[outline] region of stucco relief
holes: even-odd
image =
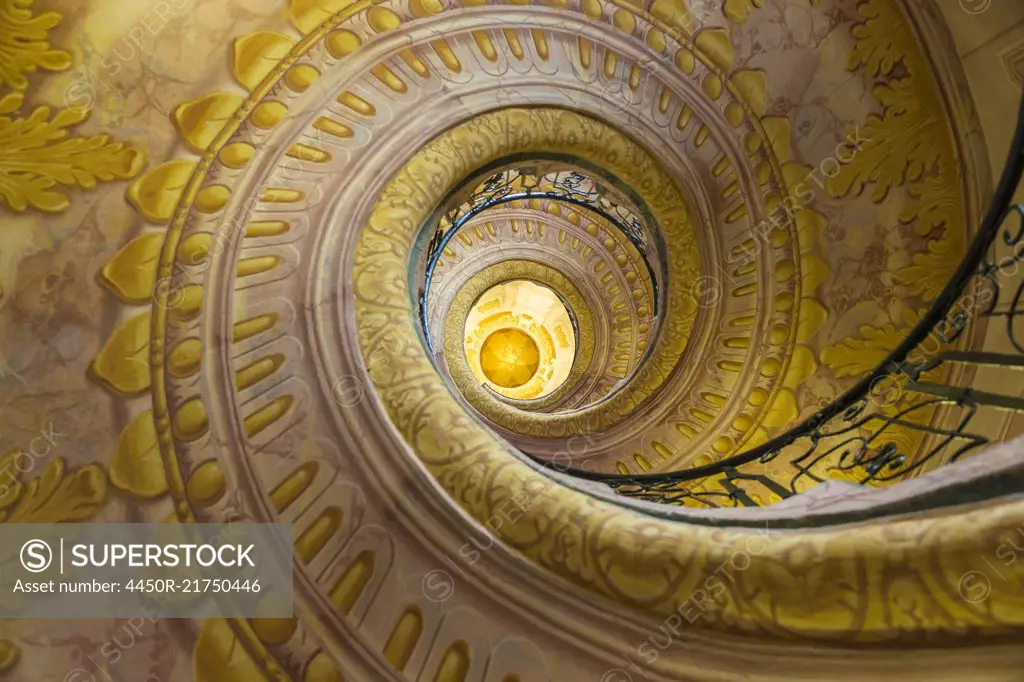
[[[72,421],[108,458],[76,452],[54,490],[81,492],[89,514],[194,520],[276,516],[295,522],[303,571],[297,585],[298,617],[284,622],[209,621],[180,624],[192,649],[153,662],[159,679],[384,679],[451,673],[470,679],[598,677],[619,663],[616,646],[642,639],[755,534],[654,519],[559,487],[527,469],[486,433],[440,384],[406,321],[402,286],[408,243],[376,196],[362,188],[394,176],[415,149],[494,104],[466,85],[474,78],[512,90],[503,104],[579,108],[625,127],[630,115],[609,113],[606,100],[585,91],[568,104],[541,87],[570,73],[553,67],[563,48],[573,50],[562,64],[583,67],[585,50],[565,21],[589,41],[589,77],[606,68],[627,84],[639,55],[681,35],[688,48],[650,71],[699,74],[678,92],[738,90],[747,97],[695,105],[682,129],[683,107],[648,80],[633,98],[647,103],[692,157],[663,160],[671,173],[704,179],[683,190],[695,226],[721,220],[735,231],[701,242],[703,261],[739,246],[755,220],[813,163],[844,144],[858,117],[830,115],[823,84],[858,77],[830,56],[813,75],[786,65],[824,44],[862,56],[880,36],[856,28],[855,3],[817,4],[805,25],[762,20],[760,3],[730,3],[706,19],[707,37],[696,46],[689,31],[700,28],[659,2],[636,13],[617,5],[569,4],[570,21],[541,6],[464,10],[424,2],[350,5],[294,1],[287,6],[290,25],[275,19],[283,8],[205,3],[198,17],[231,19],[209,27],[207,56],[233,38],[230,65],[211,58],[218,75],[173,83],[181,102],[157,125],[148,113],[137,118],[159,132],[145,147],[153,163],[127,190],[127,200],[147,226],[127,241],[134,218],[119,195],[133,166],[97,188],[102,218],[51,253],[32,237],[9,237],[22,252],[3,314],[43,324],[104,301],[105,320],[83,319],[89,352],[67,362],[83,377],[77,388],[104,418]],[[718,664],[675,650],[657,662],[658,674],[677,680],[714,666],[738,676],[717,633],[820,642],[821,660],[842,661],[844,640],[914,644],[961,633],[965,623],[981,636],[1016,632],[1020,626],[1020,575],[1012,574],[982,606],[963,603],[956,580],[1015,529],[1021,510],[1010,504],[843,530],[790,533],[772,542],[686,637],[723,654]],[[754,280],[759,331],[776,312],[800,311],[777,337],[790,355],[766,365],[779,380],[765,396],[764,438],[844,384],[818,367],[824,342],[915,307],[898,287],[926,287],[929,280],[899,281],[879,271],[950,252],[919,246],[956,239],[954,216],[925,235],[895,234],[876,218],[906,198],[893,190],[884,205],[845,186],[832,185],[786,227],[789,241],[757,250]],[[423,578],[471,545],[489,547],[456,578],[454,602],[438,604],[425,595]],[[37,364],[8,381],[24,386],[5,407],[40,416],[42,388],[65,384],[66,378]],[[756,139],[730,130],[745,115],[771,150],[734,174],[715,175],[719,153],[737,163]],[[19,661],[8,638],[0,644],[0,668],[42,670],[44,654],[24,644],[37,636],[31,626],[14,634],[25,649]],[[496,530],[488,523],[514,496],[535,498],[524,519]],[[417,83],[440,113],[431,126],[410,125]],[[877,184],[886,163],[851,162],[849,186]],[[834,108],[870,117],[881,104],[864,95]],[[893,287],[880,292],[846,274],[855,257],[866,264],[857,276]],[[412,174],[416,193],[437,190],[437,176]],[[879,663],[848,664],[838,679],[857,679]],[[88,256],[89,233],[121,250]],[[807,77],[806,91],[773,77],[787,70]],[[77,256],[94,265],[104,289],[87,282]],[[1014,652],[992,646],[988,665],[1013,662]],[[501,44],[501,74],[486,57],[488,41]],[[336,174],[350,183],[331,193],[317,180]],[[638,141],[657,139],[654,126],[633,125]],[[359,272],[349,270],[356,237],[363,239]],[[852,224],[878,225],[869,235],[841,231]],[[761,182],[759,173],[780,173],[785,185]],[[540,75],[518,65],[515,43]],[[370,144],[382,129],[390,134],[387,149]],[[753,380],[728,389],[744,401]],[[183,142],[170,154],[171,120]],[[917,49],[904,39],[886,54]],[[754,441],[733,437],[725,453]],[[878,12],[889,5],[870,1],[859,6]],[[806,121],[826,121],[820,136]],[[425,79],[416,64],[443,76]],[[871,79],[896,78],[882,67]],[[162,75],[139,80],[166,85]],[[533,130],[511,140],[525,145]]]

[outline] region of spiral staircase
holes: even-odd
[[[0,180],[0,261],[10,264],[0,286],[0,350],[4,355],[1,472],[6,472],[47,420],[69,435],[36,470],[16,473],[0,500],[2,521],[291,522],[295,536],[294,618],[158,621],[125,663],[88,673],[116,680],[524,682],[678,680],[1020,680],[1024,671],[1024,320],[1024,9],[977,0],[644,0],[359,0],[138,2],[118,16],[115,2],[0,0],[0,35],[12,37],[0,70]],[[16,680],[63,679],[117,627],[14,621],[0,628],[0,675]]]

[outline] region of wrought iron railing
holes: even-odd
[[[1019,397],[1024,383],[1024,278],[1018,275],[1024,261],[1024,204],[1013,204],[1024,170],[1024,106],[1022,102],[1008,161],[980,229],[953,277],[912,331],[886,359],[837,400],[791,430],[751,450],[708,465],[676,472],[629,475],[608,475],[577,469],[558,469],[564,473],[607,484],[621,494],[659,503],[702,507],[755,506],[786,498],[836,477],[864,484],[891,482],[956,460],[992,441],[978,416],[987,410],[1024,412],[1024,398]],[[964,350],[964,333],[973,319],[984,325],[984,348]],[[990,372],[983,387],[976,382],[980,370]],[[992,382],[992,369],[1003,371],[1003,379]]]
[[[658,279],[648,257],[651,246],[643,222],[637,213],[623,203],[612,188],[598,178],[558,164],[535,161],[494,172],[460,203],[448,209],[438,220],[426,248],[424,277],[418,296],[418,311],[428,347],[433,347],[429,332],[427,304],[434,271],[445,247],[471,218],[497,206],[519,200],[547,199],[574,205],[592,212],[607,221],[625,235],[643,258],[649,274],[653,293],[653,308],[657,316],[659,296]]]

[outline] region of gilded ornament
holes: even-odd
[[[21,212],[30,207],[49,213],[62,212],[70,206],[70,201],[62,188],[94,189],[99,181],[133,178],[141,170],[144,160],[142,152],[121,143],[111,142],[107,135],[95,135],[87,138],[69,137],[70,129],[88,118],[89,110],[61,109],[51,117],[51,108],[44,106],[36,107],[26,119],[10,116],[20,108],[24,99],[22,93],[9,93],[0,100],[0,198],[14,211]]]
[[[63,523],[88,520],[98,512],[106,496],[106,477],[100,465],[91,464],[69,471],[63,458],[56,458],[48,463],[40,476],[26,482],[16,478],[6,487],[0,501],[0,523]],[[15,450],[0,459],[0,471],[18,471],[18,458],[29,455]]]
[[[694,41],[695,46],[719,69],[724,73],[729,71],[732,67],[735,57],[729,34],[725,29],[717,28],[709,28],[700,31]]]
[[[869,528],[833,532],[797,533],[774,540],[762,556],[754,556],[741,586],[728,585],[729,598],[711,609],[700,626],[864,640],[898,637],[907,629],[906,621],[873,606],[893,595],[871,595],[849,588],[862,584],[864,573],[882,574],[894,561],[884,542],[896,537],[916,541],[924,531],[941,533],[944,543],[926,564],[902,556],[899,560],[918,582],[912,598],[944,604],[943,609],[929,607],[926,622],[913,622],[914,632],[942,630],[969,624],[998,629],[1002,622],[1020,623],[1020,600],[1014,596],[1006,600],[1017,608],[1000,619],[962,605],[955,594],[955,579],[964,568],[962,560],[938,566],[937,560],[981,555],[992,538],[978,538],[978,527],[990,534],[1017,521],[989,513],[931,524],[927,521],[889,525],[885,539]],[[607,597],[665,616],[749,541],[751,534],[710,532],[705,529],[639,517],[560,488],[528,510],[525,520],[495,532],[539,565]],[[415,392],[397,389],[390,380],[420,372],[433,377],[433,368],[415,353],[393,358],[390,374],[382,374],[381,397],[396,426],[449,493],[482,523],[495,513],[499,499],[530,494],[531,475],[460,411],[444,389],[431,385]],[[205,624],[196,645],[194,677],[198,680],[258,680],[266,678],[247,652],[259,650],[237,633],[236,624],[214,619]],[[408,306],[408,292],[396,298],[377,280],[377,293],[361,300],[360,320],[376,328],[401,328]],[[804,375],[806,363],[795,358],[786,378]],[[820,222],[809,218],[800,231],[816,238]],[[758,388],[750,394],[750,404],[764,404],[768,395]],[[485,476],[466,474],[469,463],[486,472]],[[384,219],[371,227],[387,231],[392,226]],[[404,263],[391,270],[383,268],[375,274],[403,272]],[[195,286],[193,312],[197,312],[201,294]],[[356,284],[369,294],[371,277]],[[296,0],[291,8],[307,5]],[[395,239],[399,249],[409,246]],[[475,458],[459,457],[473,451]],[[826,614],[816,620],[810,613]]]
[[[164,465],[158,446],[152,410],[146,410],[138,415],[126,426],[119,439],[114,453],[108,465],[108,475],[111,483],[117,488],[139,498],[146,499],[156,498],[167,492],[168,486]]]
[[[767,75],[762,69],[743,69],[734,72],[730,77],[730,81],[737,90],[742,98],[750,107],[756,116],[763,116],[766,110],[768,101],[767,82]]]
[[[850,337],[822,349],[820,355],[821,361],[833,370],[837,377],[854,376],[862,376],[880,365],[906,336],[910,328],[904,327],[897,328],[892,322],[881,327],[863,326],[859,329],[860,334],[858,338]]]
[[[158,165],[137,178],[129,185],[126,196],[139,212],[148,220],[155,223],[167,223],[170,219],[183,191],[197,164],[195,159],[175,159]]]
[[[113,393],[126,397],[141,394],[150,387],[149,355],[151,315],[148,311],[128,319],[117,328],[90,365],[90,376]]]
[[[133,240],[120,249],[116,255],[101,269],[100,280],[124,303],[141,304],[151,300],[156,280],[157,263],[165,235],[161,233],[148,233]]]
[[[28,84],[25,74],[35,72],[39,69],[56,72],[71,68],[72,62],[70,54],[63,50],[53,49],[47,41],[48,34],[63,18],[61,14],[54,12],[33,13],[34,0],[0,0],[0,86],[5,86],[18,90],[25,90]]]
[[[239,83],[249,91],[253,91],[273,70],[291,50],[297,41],[287,36],[269,31],[261,31],[235,40],[234,47],[234,55],[233,68],[235,77]]]
[[[571,149],[574,156],[605,167],[631,187],[662,187],[657,196],[648,197],[648,206],[666,237],[671,253],[668,257],[670,272],[664,330],[645,363],[629,386],[599,405],[572,413],[532,415],[529,424],[521,423],[514,409],[496,406],[490,415],[496,424],[516,422],[514,428],[555,436],[588,432],[616,423],[651,395],[667,379],[686,346],[698,310],[686,286],[700,272],[695,237],[684,197],[680,193],[677,185],[656,162],[627,137],[598,121],[569,111],[545,109],[508,109],[478,117],[450,130],[426,145],[402,170],[392,195],[383,197],[369,223],[385,239],[394,239],[394,225],[420,222],[441,198],[433,199],[422,192],[409,199],[402,188],[407,185],[434,188],[460,181],[459,173],[470,173],[490,160],[511,153]],[[516,136],[497,132],[516,129]],[[464,150],[474,150],[471,159]]]
[[[298,30],[304,34],[310,33],[333,15],[352,4],[354,0],[291,0],[288,12],[289,18]]]
[[[243,103],[243,97],[233,93],[218,92],[180,104],[175,108],[172,118],[181,136],[195,152],[200,153],[205,151],[227,122],[235,113]]]
[[[856,42],[848,64],[850,70],[862,69],[869,77],[886,79],[873,88],[873,94],[883,107],[884,114],[870,118],[857,135],[863,139],[853,160],[843,166],[827,183],[830,194],[837,197],[860,194],[869,184],[874,187],[872,198],[879,203],[895,188],[906,186],[910,198],[899,217],[902,223],[914,226],[918,235],[928,235],[941,228],[941,236],[930,242],[927,251],[913,256],[913,266],[896,273],[896,278],[927,301],[933,300],[950,279],[966,248],[958,167],[958,158],[944,120],[934,113],[946,109],[937,87],[931,80],[931,66],[919,48],[910,25],[903,17],[898,4],[887,0],[868,0],[857,8],[866,21],[852,29]]]

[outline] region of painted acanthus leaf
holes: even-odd
[[[62,457],[50,461],[39,477],[26,482],[15,479],[0,498],[0,522],[13,523],[60,523],[87,520],[98,511],[106,496],[106,477],[102,468],[94,463],[69,472]],[[16,450],[0,460],[10,470],[14,470],[17,459],[26,455]]]
[[[26,119],[10,116],[22,106],[23,96],[19,93],[11,93],[0,99],[0,205],[6,203],[11,209],[20,212],[30,207],[52,213],[65,211],[71,202],[59,187],[93,189],[98,182],[131,178],[140,172],[144,161],[142,152],[124,144],[111,142],[106,134],[87,137],[71,137],[69,129],[85,120],[89,112],[63,109],[51,118],[51,109],[45,106],[37,107]]]
[[[848,338],[824,348],[821,352],[821,361],[836,372],[838,377],[863,375],[871,371],[883,362],[905,337],[907,330],[889,323],[879,328],[868,326],[861,327],[857,338]]]
[[[48,32],[61,21],[62,17],[58,12],[45,12],[35,15],[32,10],[35,0],[0,0],[0,86],[7,86],[16,90],[23,90],[29,85],[25,74],[32,73],[41,68],[50,71],[61,71],[70,68],[72,61],[67,51],[52,49],[47,40]]]

